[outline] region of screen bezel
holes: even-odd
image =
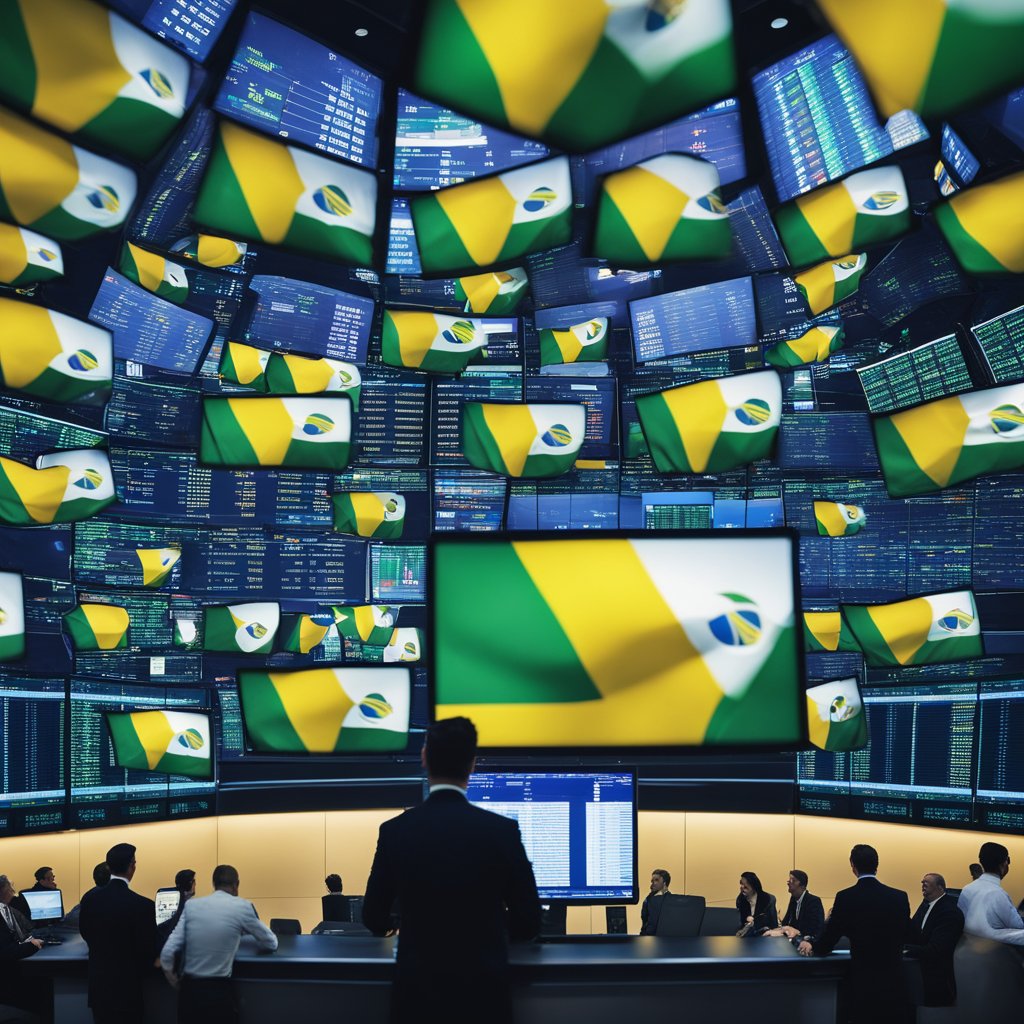
[[[58,923],[63,920],[65,914],[62,893],[62,889],[56,888],[52,890],[25,890],[20,895],[24,898],[29,910],[30,920],[33,924],[50,925]],[[33,902],[42,895],[51,896],[56,893],[60,907],[60,912],[58,916],[40,918],[35,916]]]
[[[158,888],[154,902],[156,922],[158,926],[162,923],[171,919],[181,906],[181,891],[176,887],[162,887]],[[171,893],[177,894],[177,899],[174,907],[170,915],[165,918],[161,918],[159,913],[160,907],[159,900],[162,894],[169,894]]]

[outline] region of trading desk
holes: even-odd
[[[788,1024],[828,1024],[835,1019],[836,985],[847,970],[847,957],[802,958],[785,939],[610,937],[569,936],[566,940],[512,946],[510,958],[518,1020],[532,1024],[563,1024],[568,1020],[585,1020],[590,1024],[618,1024],[627,1019],[676,1019],[681,1012],[716,1016],[691,1019],[731,1019],[741,1006],[763,1019],[786,1020]],[[257,954],[250,939],[243,939],[233,971],[243,1024],[280,1024],[301,1007],[303,1019],[336,1019],[343,1006],[344,1019],[369,1023],[387,1020],[395,940],[358,936],[303,935],[282,937],[276,954]],[[55,1020],[63,1024],[92,1024],[86,1005],[86,947],[80,936],[72,935],[60,946],[48,946],[20,965],[27,972],[45,974],[54,980]],[[155,969],[147,990],[147,1024],[174,1024],[177,996]]]

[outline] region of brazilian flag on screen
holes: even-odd
[[[586,429],[586,409],[585,405],[466,402],[462,408],[462,446],[464,455],[473,467],[515,478],[547,478],[561,475],[571,469],[584,442]]]
[[[147,710],[131,712],[107,712],[107,719],[117,765],[122,768],[166,773],[209,780],[213,774],[213,748],[210,716],[202,713],[164,710]]]
[[[582,323],[572,325],[563,329],[543,329],[538,331],[541,362],[542,366],[565,364],[580,362],[602,361],[608,356],[608,317],[596,317]]]
[[[389,642],[398,619],[398,609],[387,606],[375,606],[332,606],[334,621],[340,635],[375,646],[383,646]]]
[[[816,500],[814,504],[814,513],[819,536],[837,537],[855,535],[867,524],[867,512],[862,506],[850,503]]]
[[[60,241],[78,240],[121,227],[134,203],[137,190],[136,174],[128,168],[74,145],[12,113],[0,109],[0,217],[33,229]]]
[[[175,254],[189,260],[193,260],[204,266],[212,268],[223,268],[243,265],[248,251],[247,243],[205,233],[200,233],[193,235],[189,235],[175,243],[173,250]]]
[[[414,73],[415,91],[486,121],[573,151],[587,150],[673,119],[726,95],[736,84],[729,0],[579,0],[554,4],[547,0],[431,0],[426,11]]]
[[[63,616],[64,625],[71,638],[75,652],[118,650],[128,646],[129,614],[126,608],[114,605],[91,603],[82,603]]]
[[[250,654],[266,654],[271,652],[280,622],[280,606],[275,602],[255,602],[230,605],[205,607],[203,615],[203,649],[209,651],[220,651]]]
[[[282,615],[280,630],[282,638],[282,649],[287,652],[306,654],[323,643],[334,624],[334,614],[317,612],[315,613],[291,613]]]
[[[845,620],[864,653],[868,666],[886,667],[929,664],[972,659],[983,655],[981,626],[972,590],[963,590],[923,596],[888,604],[865,606],[843,605],[841,610]]]
[[[44,307],[0,296],[0,377],[4,387],[55,402],[73,403],[94,396],[105,396],[111,390],[113,365],[112,334],[107,330]]]
[[[25,649],[25,631],[22,577],[18,573],[0,572],[0,662],[16,660],[23,657]]]
[[[787,539],[699,541],[645,539],[506,541],[442,544],[434,552],[436,716],[466,715],[476,723],[482,747],[643,746],[797,742],[804,730],[792,591],[792,550]]]
[[[488,337],[487,323],[483,320],[422,311],[385,309],[382,323],[381,357],[385,364],[396,367],[443,373],[460,373],[474,356],[486,348]]]
[[[5,0],[0,6],[0,96],[45,122],[108,149],[142,160],[149,158],[176,127],[184,113],[191,69],[189,59],[114,13],[89,0]]]
[[[296,354],[275,352],[271,354],[266,367],[266,378],[267,390],[273,394],[316,394],[332,392],[344,392],[351,400],[354,412],[358,410],[361,381],[360,369],[354,364],[327,358],[310,358]]]
[[[177,548],[167,547],[163,548],[135,548],[135,554],[140,564],[143,576],[143,586],[154,589],[163,586],[168,580],[174,568],[181,556],[181,550]]]
[[[512,314],[527,293],[528,278],[525,270],[521,268],[511,269],[455,278],[455,299],[464,304],[463,309],[468,313],[498,315]]]
[[[411,681],[409,669],[328,667],[287,672],[244,670],[237,674],[244,724],[256,751],[279,753],[339,753],[400,752],[408,743]]]
[[[0,523],[18,526],[44,525],[79,521],[96,515],[116,500],[113,479],[107,453],[96,449],[85,449],[53,453],[38,457],[35,468],[8,458],[0,457]]]
[[[392,492],[347,492],[333,495],[333,527],[338,532],[379,540],[394,540],[402,537],[406,516],[406,499],[400,494]]]
[[[845,622],[840,611],[808,611],[803,613],[805,650],[810,653],[835,652],[839,651],[860,652],[860,646]]]
[[[223,347],[218,374],[221,379],[260,391],[267,390],[266,372],[271,353],[241,342],[226,341]]]
[[[935,209],[936,221],[963,268],[973,274],[1008,273],[1024,273],[1024,172],[1019,172],[994,182],[966,189]]]
[[[167,300],[180,305],[187,300],[189,293],[189,283],[186,269],[179,264],[126,241],[122,250],[118,269],[123,275],[147,290]]]
[[[780,369],[784,369],[827,360],[831,354],[842,347],[844,339],[844,331],[841,324],[822,324],[812,326],[799,337],[778,343],[766,352],[765,359],[771,365]]]
[[[569,242],[571,233],[572,195],[569,161],[567,157],[560,157],[410,198],[410,209],[423,270],[426,274],[485,267]]]
[[[854,677],[825,683],[809,688],[806,693],[809,741],[817,748],[829,751],[851,751],[863,748],[869,742],[866,717],[857,681]]]
[[[818,0],[818,4],[849,50],[866,79],[884,118],[909,107],[925,117],[936,118],[1021,83],[1021,54],[1024,50],[1024,8],[1013,0],[856,0]]]
[[[867,267],[867,255],[863,253],[847,255],[835,260],[830,260],[795,275],[794,280],[812,316],[818,314],[835,305],[856,292],[861,278]]]
[[[417,662],[421,660],[423,649],[423,631],[413,627],[401,627],[394,630],[390,640],[384,649],[382,659],[384,663]]]
[[[274,466],[342,471],[348,463],[351,437],[351,404],[346,396],[310,398],[208,398],[204,399],[199,458],[205,463],[226,466]]]
[[[63,254],[58,243],[34,232],[9,224],[0,224],[0,282],[15,287],[34,285],[61,277],[64,273]]]
[[[376,175],[268,138],[227,121],[220,121],[194,213],[195,220],[211,228],[274,245],[283,245],[316,257],[327,257],[364,266],[372,266],[377,197]]]

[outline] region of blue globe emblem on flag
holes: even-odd
[[[746,426],[757,426],[767,422],[771,414],[771,407],[764,399],[753,398],[747,400],[734,410],[736,418]]]
[[[850,504],[843,504],[842,507],[847,522],[854,523],[860,520],[863,516],[863,510],[858,506]]]
[[[655,32],[669,25],[679,17],[688,0],[649,0],[645,26],[646,31]]]
[[[305,421],[302,428],[303,433],[310,436],[319,436],[328,433],[334,429],[335,425],[333,420],[325,414],[319,413],[313,413],[308,416]]]
[[[204,747],[205,743],[204,737],[200,731],[193,728],[189,728],[178,734],[175,739],[176,743],[187,750],[194,751],[200,750]]]
[[[54,262],[57,258],[57,253],[44,247],[39,247],[33,250],[33,254],[46,263]]]
[[[169,99],[173,98],[173,89],[170,82],[164,74],[157,70],[151,68],[143,70],[139,73],[140,77],[158,98],[163,99]]]
[[[455,322],[447,329],[442,332],[442,336],[445,341],[452,344],[469,344],[474,340],[475,334],[475,326],[471,321],[463,320]]]
[[[833,266],[841,270],[853,270],[857,268],[859,262],[859,258],[855,257],[835,261]]]
[[[94,208],[111,213],[118,212],[120,205],[120,200],[115,188],[101,184],[86,195],[86,199]]]
[[[244,630],[252,639],[261,640],[268,634],[268,628],[259,622],[252,622],[245,625]]]
[[[1018,406],[1011,404],[1005,404],[993,409],[989,414],[990,423],[994,432],[998,434],[1008,434],[1019,430],[1024,423],[1024,413]]]
[[[313,201],[320,210],[332,216],[343,217],[351,215],[354,210],[345,192],[339,187],[335,185],[324,185],[313,194]]]
[[[386,517],[393,518],[398,511],[399,507],[399,503],[397,499],[393,498],[388,498],[383,502],[383,506]]]
[[[383,720],[393,713],[393,708],[383,695],[376,693],[369,693],[359,703],[359,710],[364,719],[375,722]]]
[[[97,470],[88,468],[83,471],[82,476],[74,481],[73,485],[84,490],[96,490],[103,484],[103,477]]]
[[[758,608],[749,598],[738,594],[722,594],[734,605],[729,610],[709,621],[708,626],[713,636],[721,643],[727,646],[749,646],[757,643],[762,635],[762,622]]]
[[[415,660],[419,657],[418,649],[418,645],[413,641],[409,641],[404,644],[403,651],[403,660]]]
[[[968,613],[958,609],[953,609],[942,616],[938,619],[937,623],[940,628],[948,632],[953,633],[962,632],[968,629],[974,623],[974,617]]]
[[[721,199],[717,191],[712,191],[697,199],[698,206],[712,213],[723,216],[728,214],[727,208]]]
[[[863,207],[868,210],[873,211],[883,211],[889,208],[898,202],[901,198],[900,192],[892,190],[879,190],[868,196],[863,202]]]
[[[592,320],[586,324],[585,337],[585,341],[592,341],[598,338],[601,334],[603,330],[603,324],[597,320]]]
[[[542,440],[547,446],[559,448],[567,446],[572,443],[573,439],[571,431],[563,424],[559,423],[551,426],[542,436]]]
[[[310,622],[319,627],[330,627],[335,621],[333,613],[314,613],[309,616]]]
[[[846,700],[846,696],[839,694],[831,701],[829,712],[831,721],[837,723],[842,722],[854,716],[857,711],[857,706]]]
[[[73,353],[68,358],[68,364],[71,369],[80,372],[88,372],[97,369],[98,365],[98,359],[88,350],[80,349]]]
[[[558,198],[557,193],[552,189],[548,187],[540,187],[533,190],[526,198],[523,203],[523,207],[526,212],[535,213],[544,209],[552,203]]]

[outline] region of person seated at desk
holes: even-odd
[[[739,916],[740,927],[737,936],[759,935],[768,930],[777,928],[779,924],[775,896],[765,892],[756,873],[747,871],[740,875],[740,891],[736,900],[736,906]]]
[[[53,869],[47,865],[37,869],[34,874],[35,883],[30,889],[21,891],[53,891],[57,889],[56,879]],[[30,918],[30,911],[27,903],[20,892],[12,901],[12,906],[26,918]]]
[[[649,894],[644,900],[641,910],[642,927],[640,933],[642,935],[656,935],[663,901],[659,898],[669,894],[670,874],[666,869],[653,869],[651,877]]]
[[[27,978],[20,974],[14,962],[34,955],[43,947],[43,941],[32,936],[29,922],[9,904],[15,897],[14,887],[6,875],[0,875],[0,1008],[11,1007],[48,1017],[45,1002],[48,996],[40,979]]]
[[[322,913],[324,921],[349,921],[349,899],[343,895],[343,882],[341,876],[336,873],[332,873],[325,877],[325,884],[329,892],[322,897]]]
[[[92,873],[94,885],[83,897],[109,883],[111,876],[110,867],[104,862],[99,862],[94,868]],[[79,918],[81,910],[81,901],[65,915],[62,924],[67,927],[77,929],[79,925]]]
[[[789,874],[787,881],[787,889],[790,895],[789,905],[779,927],[763,932],[766,937],[784,936],[794,941],[806,939],[812,941],[820,934],[824,927],[825,917],[822,901],[818,896],[808,893],[808,875],[800,869],[793,869]]]
[[[174,883],[179,893],[179,904],[173,915],[167,920],[157,926],[158,946],[161,949],[175,929],[182,915],[186,902],[195,895],[196,887],[196,872],[191,869],[181,869],[176,873]]]
[[[947,894],[944,878],[935,872],[923,875],[921,885],[923,901],[912,919],[903,955],[919,960],[923,985],[923,1006],[952,1006],[956,1001],[953,955],[964,928],[964,918],[953,897]]]
[[[985,874],[963,888],[957,903],[964,917],[964,933],[1017,946],[1024,946],[1024,921],[1014,905],[1010,896],[1002,886],[1002,879],[1008,874],[1010,866],[1009,851],[1004,845],[988,841],[980,847],[979,858]]]

